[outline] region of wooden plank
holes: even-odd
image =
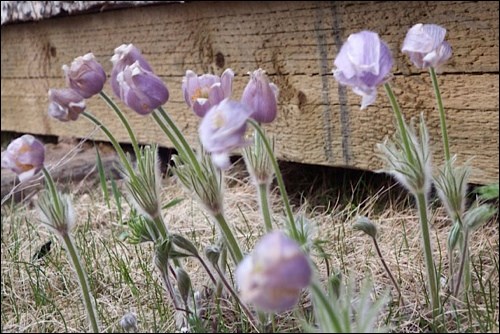
[[[280,108],[278,121],[268,127],[270,133],[276,135],[277,154],[282,159],[300,162],[370,169],[380,169],[381,163],[375,152],[375,144],[394,131],[392,112],[382,89],[376,104],[363,112],[359,110],[360,99],[348,90],[340,89],[331,74],[334,58],[340,45],[350,33],[365,29],[375,30],[387,41],[395,57],[393,86],[407,118],[425,113],[435,145],[435,164],[440,164],[442,154],[439,133],[439,122],[428,75],[415,69],[399,51],[407,29],[417,22],[441,24],[449,30],[448,40],[453,47],[454,55],[439,77],[445,105],[447,109],[452,153],[459,153],[461,162],[475,155],[472,182],[484,183],[498,180],[498,91],[498,2],[381,2],[369,3],[347,2],[333,3],[315,2],[215,3],[196,2],[180,5],[159,6],[48,20],[2,27],[2,131],[13,131],[60,135],[87,136],[94,128],[83,119],[75,124],[62,124],[49,119],[46,115],[48,88],[65,86],[60,66],[91,50],[109,73],[111,68],[110,58],[116,45],[131,42],[138,46],[170,89],[171,96],[166,108],[194,145],[198,120],[186,107],[180,91],[182,77],[188,68],[200,73],[208,71],[219,74],[229,66],[236,72],[234,96],[239,97],[248,79],[247,72],[262,66],[280,88]],[[141,141],[170,145],[151,118],[140,117],[127,111]],[[97,97],[89,100],[89,109],[96,113],[114,132],[120,141],[127,141],[127,135],[110,110]],[[94,138],[106,139],[97,131]]]

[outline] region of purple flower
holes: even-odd
[[[308,259],[297,243],[278,230],[264,236],[255,247],[254,251],[239,264],[236,270],[236,281],[240,289],[241,298],[244,302],[251,303],[263,311],[270,312],[281,312],[292,308],[298,301],[301,290],[309,285],[312,275],[312,271]]]
[[[113,67],[110,80],[113,91],[116,96],[120,97],[120,88],[117,79],[118,74],[124,70],[126,66],[129,66],[138,61],[141,66],[144,70],[153,72],[152,68],[146,60],[142,55],[139,49],[138,49],[132,44],[127,45],[123,44],[114,50],[114,54],[111,59],[112,64],[113,62]]]
[[[389,48],[384,42],[380,40],[377,33],[369,31],[364,31],[350,35],[348,39],[343,45],[334,62],[336,68],[334,71],[334,77],[340,84],[352,87],[354,93],[362,97],[361,109],[364,109],[375,101],[377,94],[377,87],[381,84],[385,82],[393,64],[393,60]]]
[[[2,152],[1,163],[1,167],[9,169],[18,175],[20,182],[24,181],[30,178],[40,171],[43,166],[45,155],[45,149],[43,144],[31,135],[23,135],[10,143],[7,148],[6,151]]]
[[[444,40],[447,30],[438,25],[430,24],[422,24],[420,23],[413,26],[408,32],[403,43],[402,52],[408,54],[412,62],[419,68],[425,68],[432,67],[436,68],[443,64],[451,57],[452,51],[451,46]]]
[[[118,96],[126,105],[141,115],[145,115],[150,113],[155,109],[167,102],[169,95],[168,89],[160,78],[150,71],[146,70],[140,65],[139,61],[137,61],[130,66],[126,66],[123,71],[119,72],[117,76],[117,81],[119,92]]]
[[[52,117],[64,122],[69,121],[73,121],[77,119],[79,115],[84,111],[86,107],[85,100],[82,96],[72,89],[66,88],[62,89],[50,89],[48,93],[49,101],[48,114]]]
[[[92,53],[88,53],[83,56],[77,57],[71,64],[71,66],[63,65],[62,69],[65,73],[66,79],[68,86],[74,90],[84,98],[88,98],[102,91],[106,78],[106,74],[100,64],[96,60]]]
[[[188,106],[192,108],[196,115],[204,117],[211,108],[219,103],[224,99],[230,97],[232,93],[232,84],[234,76],[234,72],[230,69],[226,69],[220,78],[218,76],[210,74],[204,74],[198,77],[192,70],[187,70],[182,82],[182,89],[185,100]]]
[[[269,80],[264,70],[259,69],[250,74],[251,78],[244,90],[241,101],[253,110],[252,118],[261,123],[271,123],[276,118],[277,112],[277,101],[279,90],[275,84],[269,82]]]
[[[244,138],[246,127],[246,122],[253,111],[240,102],[228,99],[225,99],[217,105],[211,108],[205,116],[202,121],[199,128],[199,134],[201,142],[206,151],[212,153],[212,158],[215,164],[222,169],[229,168],[229,153],[234,149],[242,147],[247,143]]]

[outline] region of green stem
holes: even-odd
[[[259,198],[259,202],[262,213],[264,220],[266,233],[268,233],[272,231],[273,230],[270,210],[269,203],[269,199],[268,192],[269,188],[268,184],[264,183],[259,183],[258,186]]]
[[[217,213],[214,217],[218,224],[225,239],[226,244],[229,250],[233,260],[235,264],[239,264],[243,258],[243,255],[240,247],[224,217],[222,213]]]
[[[252,125],[262,138],[264,145],[269,156],[274,169],[281,195],[285,208],[289,220],[290,228],[292,233],[292,237],[298,241],[300,238],[297,229],[295,225],[295,221],[290,205],[289,200],[284,183],[277,161],[270,144],[262,130],[262,129],[256,121],[249,119],[248,122]]]
[[[120,119],[127,131],[131,140],[131,143],[133,147],[136,158],[137,160],[141,156],[141,152],[140,150],[134,133],[130,126],[129,122],[128,121],[121,110],[120,109],[103,90],[99,94],[102,99],[111,107]]]
[[[468,256],[468,246],[469,232],[467,226],[464,227],[465,230],[464,235],[464,241],[462,247],[462,252],[460,265],[456,284],[454,291],[455,298],[456,297],[458,297],[459,292],[463,274],[464,274],[465,263],[467,262]]]
[[[90,289],[85,271],[81,265],[80,260],[72,239],[69,234],[64,234],[62,238],[69,254],[70,258],[78,277],[83,298],[90,324],[93,332],[95,333],[99,333],[98,321],[98,317],[95,309],[94,304],[91,298]]]
[[[176,148],[179,150],[184,150],[188,155],[192,163],[196,170],[199,175],[204,175],[201,169],[201,167],[192,148],[186,140],[182,133],[175,124],[168,114],[164,110],[161,106],[157,109],[169,127],[174,133],[177,138],[180,142],[181,145],[177,145]]]
[[[402,294],[397,282],[391,272],[383,257],[377,241],[376,238],[372,237],[377,253],[381,261],[383,266],[388,274],[394,286],[398,292],[400,300],[404,305],[404,302]]]
[[[224,245],[221,249],[221,253],[220,254],[218,267],[221,272],[220,275],[221,277],[225,275],[226,271],[227,263],[227,251],[228,247]],[[218,283],[217,281],[215,296],[217,303],[219,303],[221,295],[222,295],[223,283],[221,279]]]
[[[54,181],[50,173],[46,168],[47,167],[43,166],[42,169],[47,185],[52,196],[51,196],[55,202],[55,206],[57,211],[58,216],[61,217],[63,216],[62,211],[62,207],[60,201],[59,196],[56,189]]]
[[[414,160],[410,146],[409,141],[408,135],[406,130],[406,126],[398,103],[394,93],[389,83],[385,83],[384,86],[387,95],[390,101],[392,108],[394,112],[400,129],[401,135],[407,156],[409,162],[414,166]]]
[[[430,67],[429,70],[434,90],[437,104],[440,116],[440,122],[442,137],[445,156],[445,162],[450,160],[450,154],[448,136],[447,132],[446,119],[440,91],[435,70],[433,67]]]
[[[439,286],[435,267],[433,259],[432,252],[430,236],[427,213],[427,200],[425,194],[419,191],[416,196],[417,206],[418,206],[421,229],[422,236],[424,249],[424,254],[425,258],[428,277],[428,284],[429,286],[433,311],[433,316],[436,317],[440,310],[439,290]]]
[[[112,144],[119,156],[123,164],[127,170],[130,177],[133,178],[135,177],[132,167],[123,150],[118,142],[104,124],[101,122],[94,116],[87,112],[83,112],[82,115],[87,118],[102,130],[106,135]]]
[[[256,328],[255,324],[255,320],[252,314],[246,306],[240,299],[238,295],[234,290],[232,286],[230,285],[226,279],[224,274],[221,270],[217,264],[214,264],[214,268],[218,274],[222,283],[226,287],[228,291],[233,297],[236,301],[241,307],[247,316],[248,319],[252,325]]]
[[[183,161],[187,161],[189,160],[187,155],[186,154],[177,138],[176,138],[165,124],[159,111],[155,110],[153,113],[153,118],[154,118],[156,122],[167,136],[177,150],[179,155],[181,156]]]

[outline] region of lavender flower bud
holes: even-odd
[[[278,87],[274,84],[269,82],[269,80],[264,70],[259,69],[250,74],[251,77],[249,82],[245,88],[242,95],[241,102],[249,106],[253,111],[252,118],[261,123],[271,123],[276,118],[277,112],[277,102],[279,91]]]
[[[71,121],[75,121],[84,110],[85,110],[86,106],[85,100],[82,96],[72,89],[50,89],[48,93],[49,101],[48,114],[52,117],[64,122]]]
[[[116,96],[120,97],[120,88],[117,79],[118,74],[124,70],[126,66],[129,66],[138,61],[141,66],[144,70],[153,72],[152,68],[142,55],[139,49],[138,49],[132,44],[127,45],[123,44],[114,50],[114,54],[111,59],[112,64],[113,62],[113,67],[110,80],[113,91]]]
[[[233,150],[244,146],[246,143],[244,136],[246,129],[246,122],[252,111],[248,107],[241,103],[233,100],[226,99],[212,108],[205,116],[202,121],[199,128],[199,134],[201,142],[206,151],[212,153],[212,159],[215,165],[222,169],[228,168],[230,163],[229,158],[229,153]]]
[[[408,32],[403,43],[402,52],[408,54],[412,62],[419,68],[438,67],[446,62],[452,56],[452,50],[450,45],[444,40],[446,33],[446,29],[438,25],[432,24],[422,24],[420,23],[413,26]]]
[[[67,83],[69,87],[85,98],[89,98],[94,95],[102,91],[106,78],[106,74],[100,64],[96,60],[92,53],[88,53],[83,56],[77,57],[71,64],[71,66],[63,65],[62,69],[65,73]]]
[[[238,266],[236,272],[236,280],[241,291],[241,297],[244,302],[252,303],[258,308],[267,312],[281,312],[290,309],[297,303],[302,289],[308,286],[311,280],[312,271],[308,260],[297,243],[287,237],[282,232],[276,231],[263,237],[256,246],[252,254],[246,257]]]
[[[368,218],[363,216],[362,217],[358,217],[356,222],[353,224],[353,228],[361,231],[368,235],[374,239],[376,239],[377,235],[377,229],[376,225]]]
[[[231,97],[232,91],[232,84],[234,76],[234,72],[230,69],[226,69],[220,78],[218,76],[210,74],[204,74],[198,77],[192,70],[187,70],[182,82],[182,89],[184,98],[188,106],[192,108],[197,116],[204,117],[209,110],[214,106],[218,104],[225,99]]]
[[[116,78],[119,90],[119,98],[129,107],[141,115],[145,115],[150,113],[155,109],[167,102],[169,96],[169,92],[162,80],[153,73],[143,68],[137,60],[136,62],[129,66],[126,66],[123,71],[119,72]]]
[[[24,135],[11,142],[1,156],[1,167],[9,169],[18,175],[20,181],[22,182],[30,178],[40,171],[43,166],[45,157],[45,149],[43,144],[31,135]]]
[[[120,325],[126,333],[130,332],[134,333],[138,331],[137,320],[135,313],[129,312],[124,315],[120,321]]]
[[[352,87],[354,93],[362,97],[361,109],[364,109],[375,102],[377,94],[377,87],[386,81],[393,63],[393,60],[389,48],[379,37],[377,33],[369,31],[363,31],[355,34],[351,34],[342,47],[334,62],[336,68],[333,72],[335,78],[340,84]]]

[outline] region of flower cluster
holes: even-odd
[[[111,89],[121,102],[138,114],[145,116],[151,114],[177,150],[173,170],[179,181],[190,191],[197,194],[199,200],[219,228],[223,247],[209,246],[206,254],[219,276],[220,288],[223,284],[241,305],[249,320],[254,318],[244,304],[253,304],[258,310],[271,313],[291,310],[297,303],[303,289],[310,287],[319,329],[340,332],[352,330],[350,325],[351,293],[339,298],[338,293],[325,294],[313,277],[313,267],[308,256],[312,243],[305,247],[303,227],[298,231],[299,219],[294,218],[273,150],[259,123],[272,123],[277,118],[279,89],[261,68],[248,73],[250,78],[239,100],[234,98],[232,90],[235,73],[229,67],[221,75],[196,73],[188,69],[182,80],[182,93],[187,106],[200,118],[198,132],[202,148],[196,152],[188,143],[182,133],[162,107],[169,99],[169,90],[136,46],[123,44],[114,50],[110,80]],[[354,93],[361,96],[361,110],[376,102],[378,86],[384,85],[397,120],[397,129],[394,139],[378,146],[388,166],[387,170],[414,195],[418,207],[430,298],[434,318],[441,307],[440,288],[432,255],[428,217],[428,197],[433,181],[454,225],[449,240],[451,251],[459,244],[462,249],[461,270],[457,278],[453,271],[450,276],[455,279],[454,294],[458,296],[462,273],[468,254],[468,234],[491,216],[492,209],[480,205],[469,211],[464,208],[469,167],[455,167],[455,157],[449,157],[444,111],[436,83],[435,88],[441,117],[446,164],[437,177],[432,176],[430,141],[423,116],[417,131],[405,121],[389,83],[393,60],[390,48],[374,31],[362,31],[349,36],[334,61],[333,75],[339,84],[351,87]],[[176,310],[185,308],[187,316],[195,313],[189,304],[193,287],[189,275],[182,267],[182,258],[192,256],[199,260],[215,285],[216,280],[193,244],[183,237],[170,232],[163,220],[162,209],[171,205],[161,205],[157,146],[140,148],[128,121],[114,102],[103,92],[106,74],[91,52],[63,66],[67,88],[49,90],[49,115],[63,122],[76,121],[81,114],[102,128],[120,155],[128,198],[142,217],[129,225],[135,243],[154,242],[154,261]],[[222,201],[224,174],[220,171],[230,167],[230,153],[241,148],[246,148],[244,155],[250,174],[255,178],[266,233],[246,258],[224,215]],[[50,190],[40,203],[42,221],[63,237],[69,250],[72,246],[69,234],[75,219],[69,197],[58,195],[50,175],[43,167],[45,151],[43,145],[31,135],[25,135],[13,141],[2,155],[2,166],[16,172],[22,182],[43,169]],[[401,49],[418,68],[428,68],[435,84],[435,68],[442,66],[451,57],[451,46],[445,41],[446,29],[432,24],[418,24],[409,29]],[[107,127],[86,111],[86,100],[98,93],[115,111],[129,133],[136,156],[135,168]],[[275,175],[278,182],[289,224],[288,235],[275,228],[268,196],[269,187]],[[376,315],[364,311],[369,304],[369,289],[365,288],[355,322],[367,332],[372,326]],[[358,221],[354,226],[371,236],[383,261],[376,239],[378,232],[376,226],[367,218]],[[238,296],[225,278],[228,251],[236,267],[236,284],[240,291]],[[90,298],[85,298],[92,329],[97,330],[98,322]],[[121,320],[123,329],[137,330],[135,315]],[[247,140],[248,124],[255,128],[254,140]],[[383,263],[400,295],[401,291],[387,266]],[[85,296],[90,293],[86,284],[81,285]],[[171,276],[177,281],[177,288],[171,281]]]

